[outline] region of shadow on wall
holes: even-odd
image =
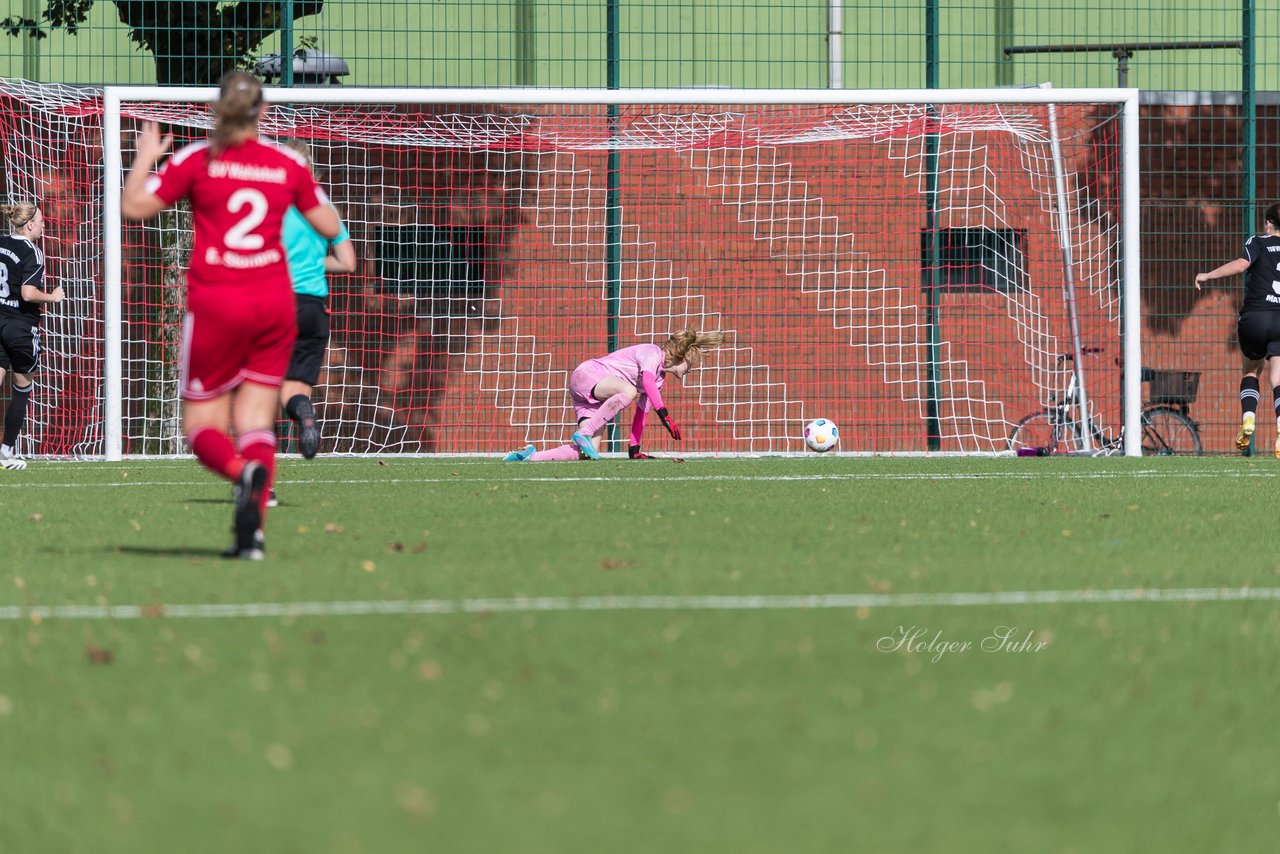
[[[1280,198],[1280,103],[1258,105],[1256,157],[1256,210],[1246,211],[1244,128],[1242,109],[1238,104],[1151,104],[1141,109],[1141,241],[1144,321],[1149,330],[1176,338],[1198,303],[1216,290],[1240,295],[1241,281],[1224,278],[1202,292],[1194,289],[1194,275],[1240,257],[1246,235],[1260,232],[1262,211]],[[1103,154],[1114,149],[1115,123],[1102,123],[1082,173],[1092,202],[1118,211],[1119,197]]]
[[[1245,230],[1255,227],[1244,210],[1242,119],[1237,105],[1154,105],[1144,108],[1142,126],[1142,271],[1145,320],[1153,331],[1176,336],[1185,320],[1212,290],[1239,291],[1240,281],[1223,280],[1213,288],[1198,293],[1194,287],[1194,275],[1240,256]],[[1265,122],[1275,132],[1276,116],[1274,110]]]
[[[1223,280],[1214,287],[1198,292],[1194,289],[1194,275],[1238,257],[1245,238],[1243,171],[1243,124],[1238,104],[1155,104],[1142,107],[1140,131],[1141,265],[1144,322],[1148,330],[1175,338],[1198,303],[1214,290],[1240,291],[1239,281]],[[1116,156],[1118,123],[1102,121],[1100,116],[1081,172],[1089,204],[1103,205],[1118,222],[1120,191],[1110,158]],[[1258,175],[1260,187],[1280,192],[1280,175],[1276,175],[1276,157],[1263,140],[1274,141],[1280,129],[1280,120],[1274,107],[1259,113]],[[1259,208],[1266,206],[1266,192],[1259,192]]]
[[[509,250],[521,218],[525,155],[517,145],[499,151],[386,144],[368,151],[369,174],[380,173],[383,180],[374,196],[358,200],[364,207],[350,216],[364,286],[344,294],[335,287],[333,316],[350,319],[351,326],[333,328],[331,372],[359,368],[371,383],[320,382],[340,398],[329,400],[349,423],[372,424],[369,435],[356,439],[409,451],[434,452],[448,446],[441,433],[448,421],[442,408],[450,377],[476,337],[496,325],[502,284],[509,270]],[[498,108],[480,105],[403,107],[395,112],[415,114],[414,125],[446,128],[451,122],[472,121],[470,114],[501,114]],[[370,409],[367,397],[372,392],[380,405]]]

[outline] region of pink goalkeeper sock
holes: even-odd
[[[527,459],[530,461],[575,461],[579,459],[580,455],[577,446],[573,444],[567,444],[549,450],[536,452]]]
[[[603,427],[605,423],[616,415],[631,402],[631,396],[624,394],[615,394],[606,400],[597,412],[579,425],[578,432],[586,436],[593,436]]]

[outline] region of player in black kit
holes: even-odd
[[[43,236],[44,216],[32,202],[0,205],[0,213],[8,223],[11,233],[0,237],[0,384],[6,373],[12,373],[12,392],[4,420],[3,442],[0,446],[0,470],[22,470],[27,464],[14,453],[17,438],[24,424],[33,385],[32,375],[38,366],[40,350],[39,327],[43,304],[59,303],[65,296],[61,285],[47,293],[43,290],[44,274],[44,255],[36,243]]]
[[[1239,393],[1242,411],[1242,422],[1237,438],[1237,447],[1243,451],[1248,448],[1255,428],[1255,418],[1260,396],[1260,375],[1264,362],[1269,359],[1268,377],[1273,391],[1273,403],[1277,419],[1276,457],[1280,457],[1280,204],[1273,204],[1266,210],[1263,234],[1251,236],[1245,244],[1240,257],[1209,272],[1199,274],[1194,278],[1197,290],[1210,280],[1246,273],[1244,298],[1240,310],[1237,326],[1238,341],[1244,364]]]

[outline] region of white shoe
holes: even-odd
[[[26,461],[10,453],[0,455],[0,469],[15,471],[23,470],[28,466]]]

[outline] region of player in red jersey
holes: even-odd
[[[234,519],[235,541],[225,556],[260,560],[264,555],[262,526],[273,476],[276,441],[274,428],[280,386],[288,367],[296,332],[295,300],[281,235],[284,217],[292,204],[321,235],[330,239],[339,235],[340,221],[299,154],[258,138],[258,122],[264,106],[261,82],[245,72],[233,71],[221,78],[219,99],[213,105],[217,123],[209,139],[188,145],[174,153],[154,176],[150,171],[173,142],[151,121],[138,133],[135,158],[124,185],[121,213],[128,219],[145,220],[184,199],[189,199],[194,221],[194,242],[188,269],[187,311],[183,333],[181,388],[185,434],[194,453],[203,465],[233,482],[236,504]]]

